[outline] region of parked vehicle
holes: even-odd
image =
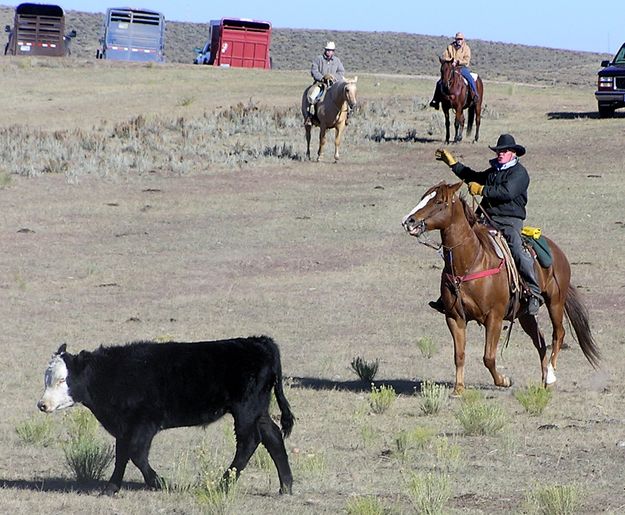
[[[196,48],[195,64],[205,64],[228,67],[264,68],[268,70],[272,66],[270,54],[271,22],[239,18],[223,18],[222,20],[210,20],[208,40],[203,48]]]
[[[117,60],[138,61],[144,62],[149,61],[162,62],[164,58],[165,17],[159,12],[145,9],[125,8],[109,8],[106,12],[104,23],[104,34],[100,41],[102,47],[96,51],[96,58]]]
[[[70,54],[70,41],[77,35],[74,29],[65,35],[65,19],[63,9],[57,5],[47,4],[22,3],[16,6],[13,27],[6,25],[4,30],[8,35],[8,40],[5,46],[5,55],[65,56]]]
[[[613,117],[615,109],[625,107],[625,42],[621,47],[612,60],[613,61],[605,60],[601,62],[602,69],[598,73],[598,78],[597,91],[594,93],[598,103],[598,108],[599,116],[603,118]]]

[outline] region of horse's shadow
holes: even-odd
[[[596,110],[591,112],[548,112],[547,116],[549,120],[562,120],[585,119],[599,119],[599,114]],[[625,118],[625,112],[615,112],[613,116],[615,118]]]
[[[383,385],[392,387],[397,394],[411,394],[418,393],[422,390],[423,381],[418,379],[413,380],[401,379],[376,379],[371,382],[367,382],[359,379],[351,380],[336,380],[312,377],[291,377],[291,386],[296,388],[316,390],[317,391],[330,390],[334,390],[354,392],[358,393],[371,391],[372,383],[377,386]],[[437,382],[435,383],[448,387],[453,388],[453,384],[444,382]]]
[[[93,481],[82,483],[66,478],[54,477],[49,478],[29,479],[6,479],[0,478],[0,488],[40,492],[73,493],[99,495],[107,484],[107,481]],[[146,488],[145,484],[139,482],[125,482],[122,485],[125,490],[140,490]]]

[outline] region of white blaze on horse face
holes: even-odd
[[[37,404],[40,410],[49,413],[59,409],[63,409],[71,406],[75,403],[69,392],[69,388],[67,382],[68,371],[65,362],[59,355],[55,355],[51,360],[45,372],[44,383],[45,389],[42,398]]]
[[[424,196],[415,208],[407,215],[406,215],[402,221],[402,225],[406,225],[407,220],[411,217],[417,212],[425,207],[431,199],[433,199],[436,195],[436,191],[433,191],[429,194]]]

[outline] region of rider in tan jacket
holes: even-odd
[[[447,61],[451,61],[454,65],[459,67],[461,73],[470,86],[474,103],[478,103],[479,97],[474,80],[469,69],[471,57],[471,49],[464,39],[464,35],[460,32],[456,33],[454,41],[448,45],[443,54],[443,59]],[[435,90],[434,99],[430,102],[430,106],[438,110],[438,105],[437,90]]]

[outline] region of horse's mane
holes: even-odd
[[[480,223],[478,223],[479,219],[475,212],[469,205],[465,198],[463,196],[459,196],[466,219],[480,241],[485,248],[491,248],[488,233],[488,226]]]

